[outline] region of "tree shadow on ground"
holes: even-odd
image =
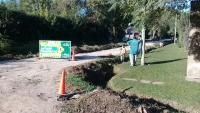
[[[164,50],[160,50],[156,51],[151,51],[148,53],[158,52],[162,52]]]
[[[139,98],[138,96],[132,95],[130,96],[125,93],[128,90],[134,87],[130,87],[125,89],[118,95],[122,98],[126,98],[130,100],[129,101],[132,105],[136,107],[143,106],[143,107],[148,109],[151,113],[164,113],[162,112],[166,111],[174,113],[177,112],[186,113],[186,112],[178,110],[170,106],[170,105],[159,102],[152,98]]]
[[[148,62],[148,64],[161,64],[166,63],[173,62],[186,59],[187,58],[183,58],[181,59],[170,60],[164,61],[152,62]]]

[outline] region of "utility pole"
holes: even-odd
[[[177,15],[176,13],[175,22],[175,27],[174,40],[174,45],[176,41],[176,23],[177,19]]]
[[[112,15],[113,17],[112,13],[112,9],[110,12],[109,10],[110,16],[109,21],[110,25],[108,29],[109,29],[109,35],[110,33],[109,39],[112,43],[113,39],[113,35],[112,37],[113,29],[113,28]]]
[[[142,33],[142,52],[141,61],[141,65],[144,66],[145,64],[145,20],[143,20]],[[144,14],[145,16],[146,11],[146,7],[143,8]]]
[[[142,31],[142,43],[141,41],[142,45],[142,52],[141,61],[141,65],[144,66],[145,64],[145,28],[143,24]]]

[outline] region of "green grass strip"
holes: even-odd
[[[190,82],[185,80],[186,75],[187,63],[187,51],[181,48],[178,48],[177,45],[171,44],[161,48],[160,48],[153,50],[147,54],[145,56],[145,63],[151,64],[146,66],[141,66],[140,63],[140,58],[137,59],[137,65],[133,67],[131,67],[129,62],[126,62],[116,66],[115,68],[120,68],[122,71],[118,74],[113,77],[109,82],[109,87],[114,90],[117,91],[122,91],[128,88],[130,88],[128,92],[133,94],[146,96],[161,100],[167,100],[176,102],[184,106],[191,106],[198,109],[200,108],[200,83],[196,82]],[[152,84],[155,82],[162,82],[165,84],[156,85],[158,84]],[[151,82],[149,83],[142,83],[141,80],[145,80]],[[129,80],[124,80],[126,79],[131,79]]]
[[[95,89],[97,89],[95,88],[97,87],[92,84],[88,82],[84,81],[84,76],[82,75],[70,75],[69,77],[68,75],[66,79],[67,83],[70,83],[76,86],[85,87],[83,88],[87,91],[91,91]]]

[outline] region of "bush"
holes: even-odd
[[[11,52],[13,48],[14,42],[14,41],[8,39],[7,40],[8,36],[2,35],[0,33],[0,55],[6,54]]]
[[[15,50],[15,51],[17,54],[21,54],[26,55],[32,53],[30,54],[35,54],[39,52],[39,42],[37,41],[33,42],[31,42],[24,44],[17,44],[20,45],[24,45],[22,46],[17,46],[20,47]]]

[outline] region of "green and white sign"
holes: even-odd
[[[71,41],[57,41],[43,40],[39,40],[39,54],[40,58],[63,58],[70,59],[71,57]]]

